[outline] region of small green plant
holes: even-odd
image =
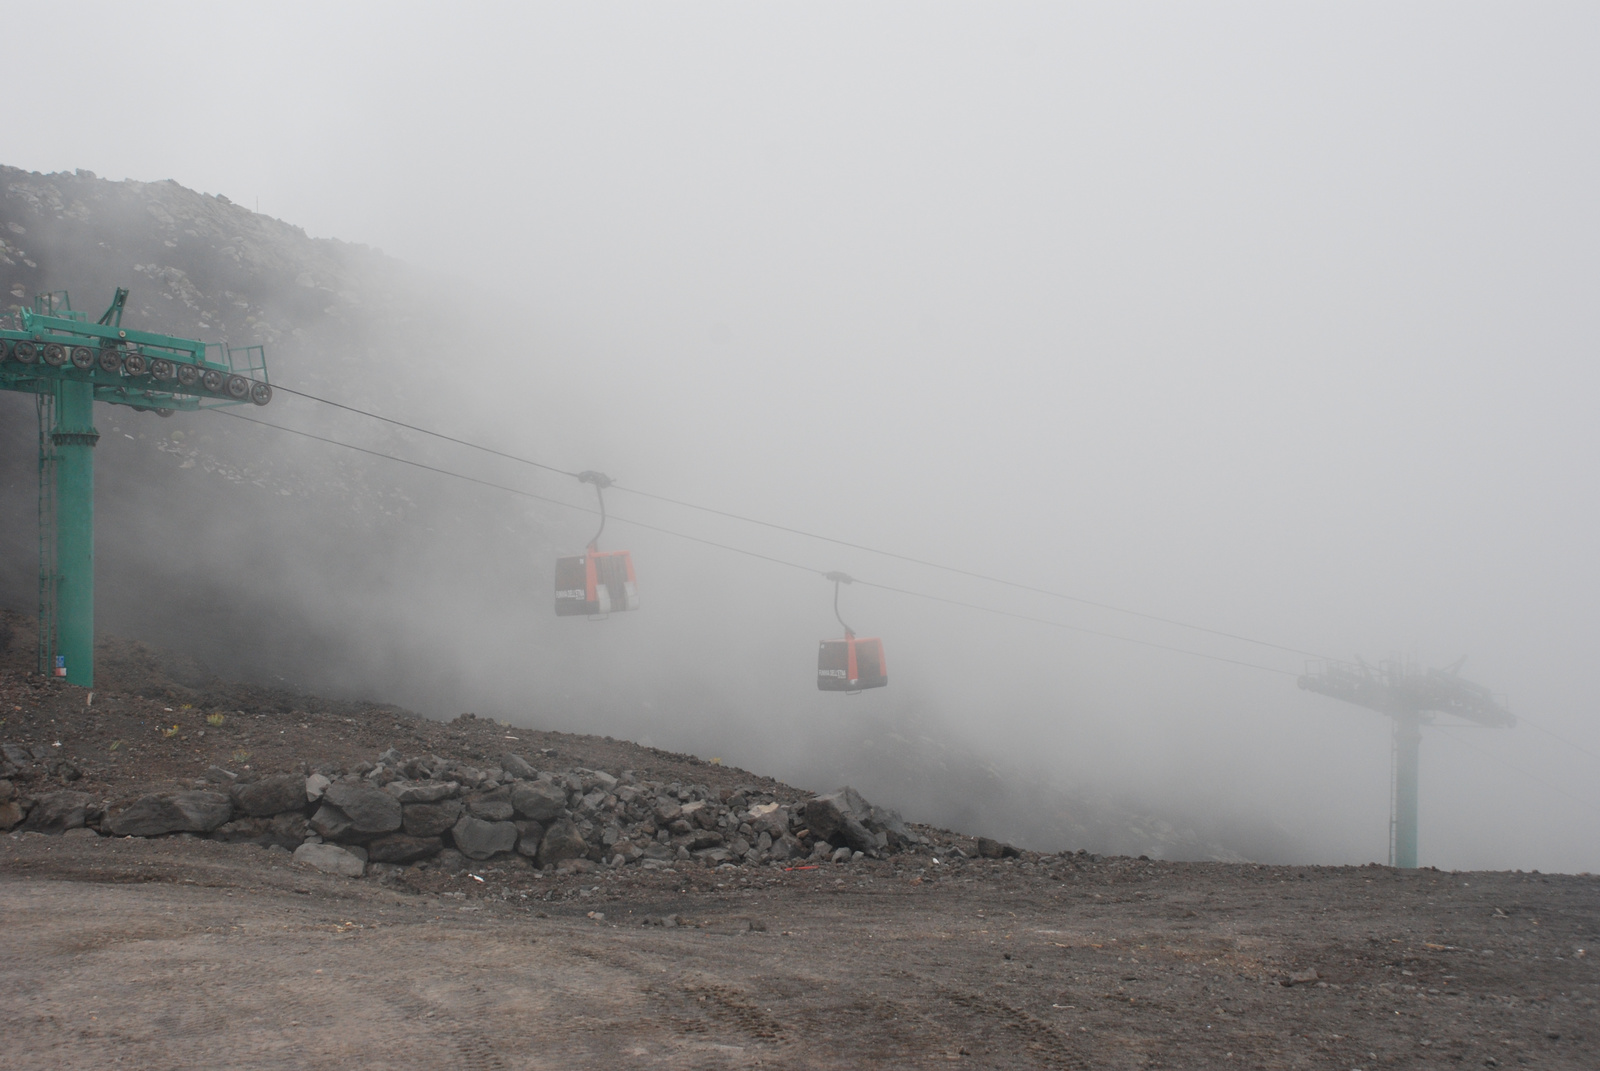
[[[251,756],[250,752],[241,748],[234,751],[231,757],[232,761],[236,763],[242,763],[248,760]]]
[[[177,735],[180,730],[180,726],[178,724],[174,724],[170,729],[165,729],[161,730],[164,737],[171,737]]]
[[[115,751],[119,750],[123,743],[123,741],[119,739],[111,742],[108,747],[108,751]]]
[[[206,720],[207,724],[213,727],[219,727],[223,725],[226,719],[224,715],[220,713],[215,713],[207,716]]]

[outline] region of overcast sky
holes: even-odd
[[[450,422],[567,467],[600,467],[633,485],[1334,657],[1408,655],[1437,666],[1467,655],[1465,675],[1509,696],[1518,729],[1425,735],[1423,863],[1600,870],[1600,742],[1593,651],[1600,650],[1595,339],[1600,277],[1600,9],[1584,4],[796,5],[6,4],[8,110],[4,163],[181,184],[228,197],[321,235],[367,244],[481,290],[483,314],[504,325],[504,345],[484,366],[512,384]],[[1379,717],[1298,691],[1292,678],[860,592],[850,593],[862,628],[884,634],[897,682],[937,696],[1007,754],[1199,786],[1318,836],[1328,862],[1384,858],[1389,737]],[[717,534],[871,578],[1298,672],[1302,657],[1204,637],[732,529]],[[819,581],[773,612],[826,632],[829,593]]]

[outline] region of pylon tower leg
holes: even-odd
[[[1418,787],[1421,732],[1419,720],[1413,715],[1394,718],[1395,770],[1394,800],[1395,804],[1394,866],[1413,870],[1418,864]]]
[[[93,426],[93,384],[63,380],[56,383],[55,426],[51,434],[56,456],[57,571],[59,578],[57,601],[57,654],[64,658],[67,683],[92,688],[94,681],[94,580],[93,449],[100,436]]]

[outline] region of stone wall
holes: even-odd
[[[23,796],[11,779],[0,780],[0,828],[61,835],[78,829],[106,836],[193,836],[291,851],[297,861],[325,871],[360,876],[371,867],[434,863],[456,869],[475,861],[518,856],[541,868],[795,865],[820,860],[842,863],[866,857],[880,858],[928,842],[891,810],[874,807],[849,788],[810,798],[749,788],[714,791],[703,785],[642,780],[629,770],[537,768],[519,755],[506,753],[497,766],[478,767],[434,754],[408,757],[391,750],[350,770],[321,766],[262,776],[212,767],[188,790],[105,801],[71,788]],[[61,779],[66,771],[36,768],[61,761],[21,744],[4,744],[0,773],[21,774],[25,767]]]

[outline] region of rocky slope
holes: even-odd
[[[690,671],[661,687],[654,661],[627,679],[600,663],[589,673],[569,673],[581,642],[549,620],[547,564],[560,547],[549,526],[571,520],[545,507],[251,425],[218,412],[179,415],[169,420],[103,405],[97,410],[97,627],[102,636],[142,636],[152,647],[113,644],[118,674],[140,663],[183,703],[223,680],[332,696],[382,695],[438,716],[476,705],[503,719],[582,726],[588,714],[647,698],[666,717],[717,702],[715,674]],[[0,166],[0,291],[18,304],[35,292],[67,289],[78,307],[98,312],[118,285],[130,286],[129,324],[234,344],[265,344],[273,380],[385,413],[425,414],[447,384],[419,371],[417,355],[463,343],[435,285],[375,250],[307,235],[298,228],[170,182],[108,182],[85,172],[43,175]],[[844,726],[791,767],[857,786],[911,814],[1025,843],[1174,858],[1293,858],[1286,837],[1263,822],[1229,831],[1200,828],[1193,819],[1150,814],[1139,802],[1058,786],[979,751],[918,709],[899,717]],[[36,433],[32,396],[0,391],[0,608],[30,613],[37,602]],[[436,444],[281,394],[266,411],[245,406],[245,414],[427,462],[513,481],[518,473],[484,473]],[[678,669],[650,640],[625,639],[613,665],[649,654]],[[717,727],[709,724],[698,739],[673,744],[711,751]],[[725,717],[748,721],[746,695]],[[514,667],[515,673],[479,674],[479,665]],[[792,757],[795,745],[781,733],[775,749]],[[531,368],[539,361],[536,341],[524,341]]]

